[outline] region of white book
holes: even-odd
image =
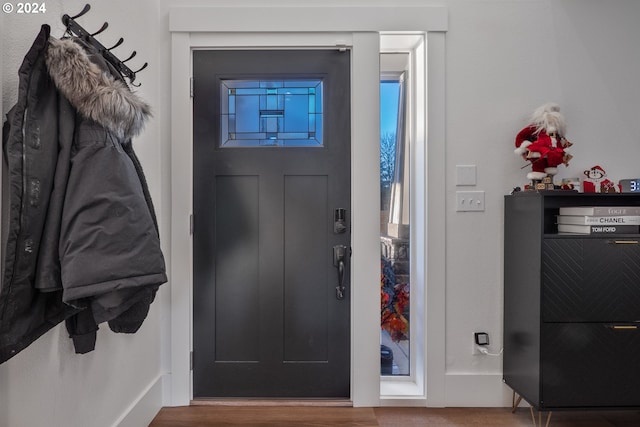
[[[592,225],[640,225],[640,215],[614,216],[601,216],[579,215],[557,215],[557,223],[560,224]]]
[[[559,215],[578,215],[601,216],[617,216],[640,215],[640,206],[573,206],[569,207],[559,207]]]

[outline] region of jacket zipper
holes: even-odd
[[[2,301],[2,309],[0,313],[0,320],[4,319],[8,302],[11,296],[19,250],[19,237],[22,231],[24,225],[23,214],[25,206],[25,194],[27,181],[26,164],[26,125],[29,112],[28,101],[28,94],[22,121],[21,129],[22,139],[21,143],[22,145],[22,195],[19,216],[20,230],[16,238],[16,246],[14,250],[14,261],[12,267],[11,274],[9,278],[9,283],[5,284],[7,287],[7,296],[6,300]]]

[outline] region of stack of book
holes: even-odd
[[[640,233],[640,206],[573,206],[571,207],[561,207],[557,216],[558,232],[561,233],[584,234],[636,234]]]

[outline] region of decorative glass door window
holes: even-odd
[[[323,147],[323,80],[308,80],[280,79],[278,80],[222,80],[221,85],[221,131],[220,146],[224,148],[231,147]]]

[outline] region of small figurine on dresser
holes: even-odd
[[[620,187],[606,177],[607,176],[605,171],[601,166],[597,165],[584,171],[585,178],[583,178],[583,191],[586,193],[611,193],[620,192]]]
[[[560,107],[554,103],[547,103],[536,109],[532,115],[529,124],[518,133],[515,139],[515,153],[528,161],[532,171],[527,174],[527,178],[531,180],[530,189],[554,189],[553,176],[557,174],[559,165],[563,164],[567,166],[572,157],[566,150],[573,144],[565,139],[566,124],[564,117],[560,112]]]

